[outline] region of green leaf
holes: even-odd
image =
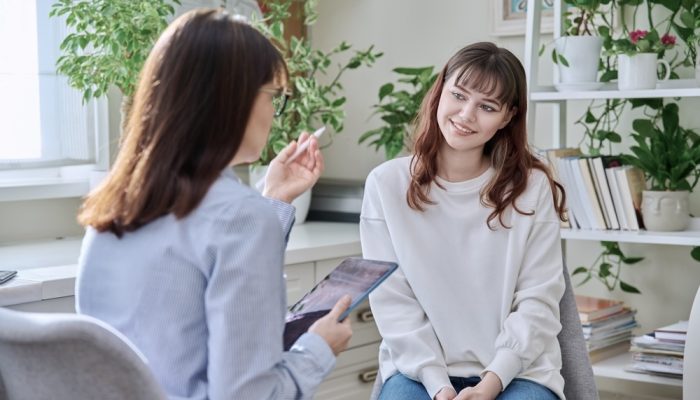
[[[621,280],[619,281],[621,290],[625,292],[632,293],[641,294],[641,292],[635,287]]]
[[[566,67],[569,67],[569,64],[567,60],[562,54],[558,54],[558,59],[559,63],[560,63]]]
[[[696,247],[694,247],[691,251],[691,257],[696,261],[700,262],[700,246]]]
[[[582,273],[587,273],[588,271],[588,269],[587,268],[583,266],[579,266],[572,272],[572,276],[575,275]]]
[[[392,93],[394,89],[394,85],[391,83],[387,83],[383,85],[382,85],[379,91],[379,99],[380,101],[385,97],[391,93]]]
[[[622,257],[622,262],[629,265],[638,263],[644,260],[644,257],[624,257],[623,259]]]
[[[413,76],[418,76],[428,71],[432,72],[433,68],[433,67],[408,68],[405,67],[399,67],[392,70],[392,71],[399,74]]]

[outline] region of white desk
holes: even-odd
[[[19,243],[0,245],[0,269],[19,269],[18,276],[12,280],[0,286],[0,306],[11,306],[52,300],[73,296],[81,238],[76,237],[57,240],[26,243]],[[361,254],[361,250],[358,225],[350,223],[308,222],[292,229],[286,253],[286,264],[294,264]]]

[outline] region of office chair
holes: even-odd
[[[694,300],[691,310],[686,338],[684,353],[683,378],[683,398],[688,399],[694,398],[700,391],[700,298],[700,287],[699,287]]]
[[[564,393],[567,399],[584,400],[599,400],[598,392],[584,339],[578,312],[576,307],[574,294],[567,268],[564,265],[565,291],[560,302],[560,318],[562,329],[558,336],[562,357],[562,366],[561,373],[565,382]],[[377,400],[383,381],[379,373],[374,384],[370,400]],[[696,303],[700,302],[698,298],[700,294],[696,298]],[[698,312],[700,315],[700,305],[698,305]]]
[[[138,400],[166,399],[165,395],[139,353],[124,336],[104,323],[88,316],[71,314],[26,313],[0,308],[0,399],[15,400],[27,399],[40,400],[63,400],[90,399],[119,400],[123,399]]]

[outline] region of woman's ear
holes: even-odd
[[[508,124],[511,120],[516,114],[518,109],[516,108],[518,107],[512,107],[506,114],[502,123],[498,129],[502,129],[508,125]]]

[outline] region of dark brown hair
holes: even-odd
[[[212,183],[231,162],[241,143],[254,102],[260,88],[277,77],[286,78],[287,70],[282,56],[264,36],[246,23],[237,21],[221,9],[201,9],[188,12],[174,21],[159,38],[144,65],[122,141],[120,152],[108,177],[83,203],[78,218],[81,225],[89,225],[100,231],[110,231],[120,236],[126,231],[132,231],[170,212],[180,219],[189,214],[201,201]]]
[[[437,121],[437,111],[444,83],[457,73],[455,81],[463,86],[495,97],[502,105],[515,112],[509,123],[501,129],[486,143],[484,150],[496,172],[481,193],[481,203],[494,209],[485,223],[492,229],[491,222],[497,218],[502,226],[506,227],[503,221],[503,213],[510,204],[519,214],[530,215],[534,213],[517,209],[515,201],[526,189],[530,169],[539,169],[547,175],[553,195],[554,204],[560,219],[565,221],[565,195],[563,187],[554,180],[548,167],[531,153],[528,145],[526,128],[527,94],[525,71],[518,59],[509,51],[488,42],[479,42],[465,47],[452,56],[440,73],[424,99],[417,117],[413,155],[411,162],[411,181],[407,194],[407,201],[410,207],[416,210],[423,211],[426,204],[434,204],[429,197],[429,189],[437,174],[438,166],[438,152],[444,140]]]

